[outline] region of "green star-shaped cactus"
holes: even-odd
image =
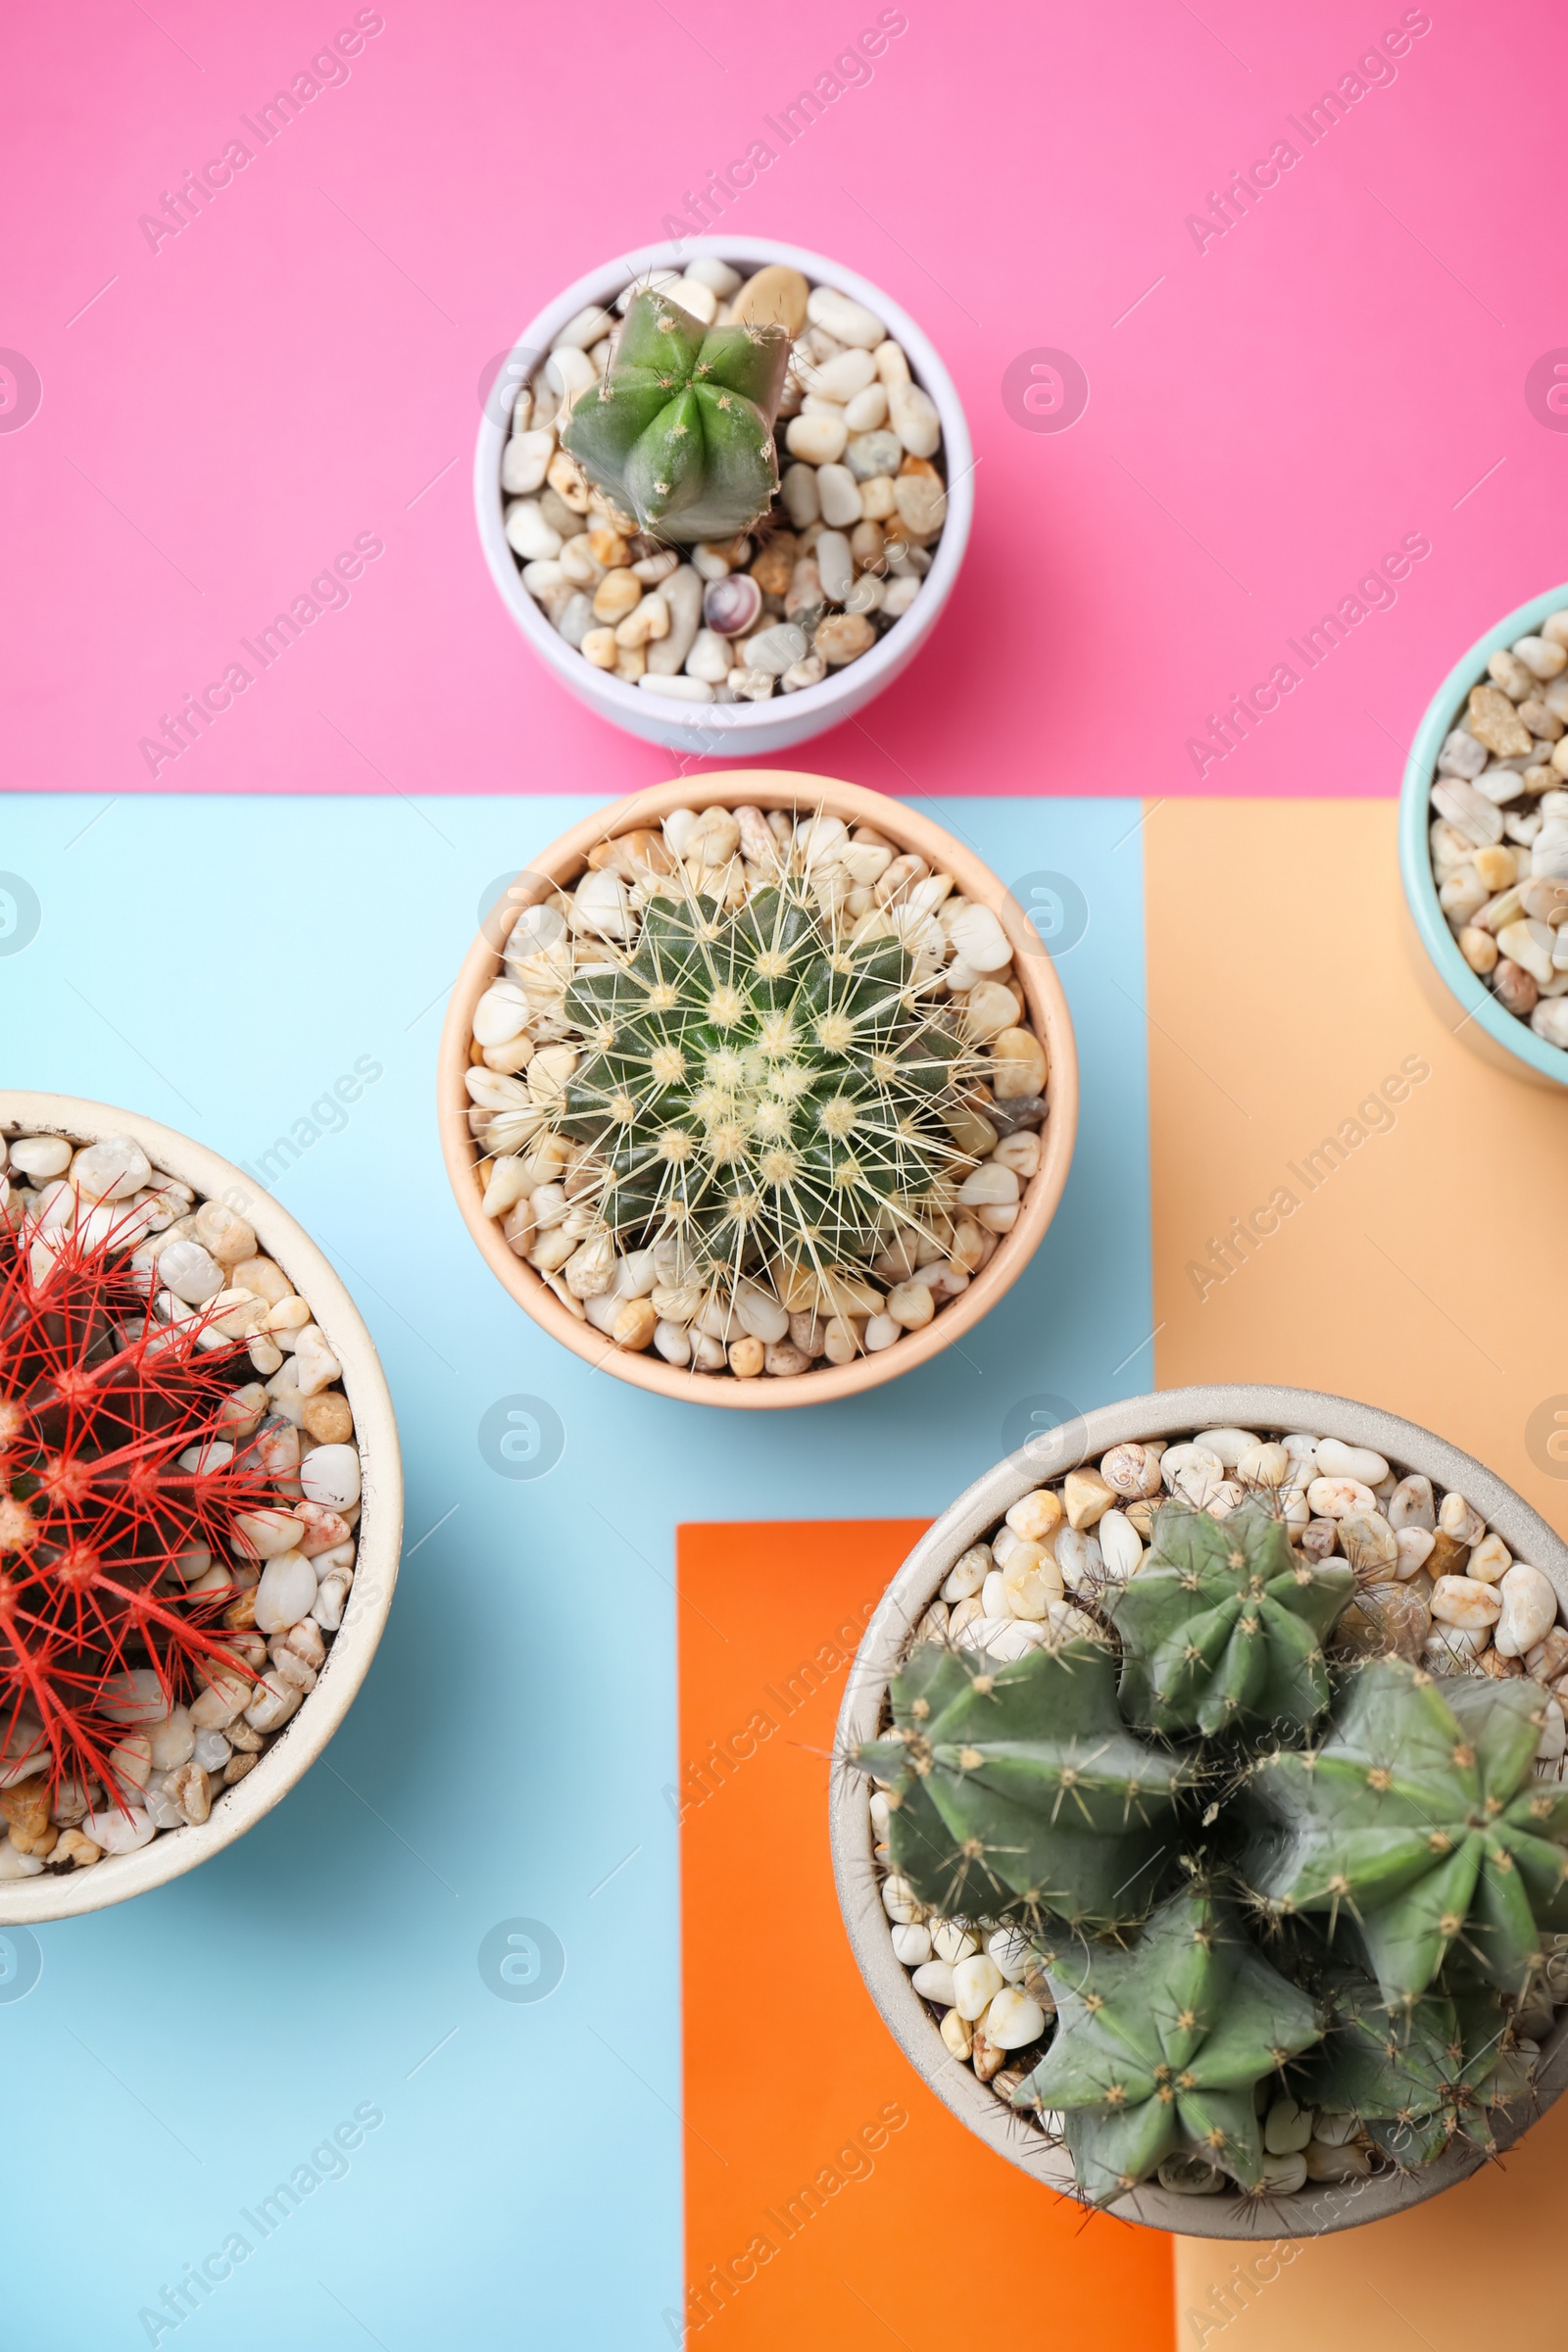
[[[890,1856],[920,1901],[941,1913],[987,1921],[1046,1915],[1095,1933],[1144,1917],[1159,1890],[1170,1852],[1169,1816],[1194,1776],[1183,1760],[1135,1739],[1118,1715],[1111,1656],[1100,1642],[1073,1636],[1002,1665],[984,1653],[918,1644],[892,1683],[894,1734],[857,1749],[853,1761],[890,1781]]]
[[[1301,2103],[1332,2114],[1353,2116],[1383,2152],[1407,2171],[1432,2161],[1460,2133],[1491,2153],[1495,2145],[1491,2118],[1494,2108],[1528,2098],[1533,2082],[1533,2062],[1515,2043],[1507,2010],[1495,1991],[1425,1995],[1408,2004],[1386,2004],[1376,1984],[1358,1973],[1341,1978],[1330,1988],[1327,2031],[1323,2042],[1302,2064],[1295,2089]]]
[[[1101,1599],[1124,1645],[1120,1699],[1129,1722],[1159,1733],[1215,1735],[1258,1723],[1298,1731],[1308,1729],[1329,1704],[1330,1685],[1322,1642],[1356,1588],[1353,1570],[1343,1558],[1314,1563],[1293,1549],[1285,1524],[1260,1497],[1248,1497],[1223,1521],[1172,1498],[1155,1515],[1150,1557],[1128,1584],[1107,1586]]]
[[[1544,1711],[1542,1691],[1527,1680],[1436,1679],[1400,1659],[1369,1660],[1348,1684],[1320,1746],[1262,1757],[1251,1767],[1241,1804],[1252,1825],[1241,1867],[1258,1899],[1272,1914],[1328,1913],[1332,1931],[1344,1926],[1363,1949],[1387,2001],[1408,2001],[1424,1993],[1447,1959],[1514,1996],[1523,1992],[1541,1962],[1540,1930],[1568,1930],[1568,1785],[1537,1782],[1533,1767]]]
[[[1134,2188],[1173,2152],[1194,2155],[1228,2173],[1245,2190],[1259,2188],[1264,2158],[1253,2086],[1316,2041],[1319,2031],[1314,2004],[1253,1949],[1228,1908],[1200,1887],[1173,1896],[1155,1912],[1131,1947],[1076,1943],[1045,1957],[1046,1974],[1057,2008],[1056,2038],[1033,2072],[1011,2094],[1015,2106],[1059,2112],[1080,2192],[1088,2202],[1105,2206]]]
[[[590,478],[650,533],[680,544],[718,540],[746,531],[766,512],[779,483],[772,432],[788,364],[791,339],[782,325],[732,325],[708,329],[664,295],[646,288],[631,299],[603,382],[578,402],[562,435],[562,445]]]

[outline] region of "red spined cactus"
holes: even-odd
[[[127,1252],[143,1230],[134,1217],[98,1213],[89,1232],[40,1234],[30,1221],[14,1233],[0,1219],[0,1780],[46,1774],[51,1788],[96,1782],[122,1810],[136,1799],[110,1760],[137,1714],[128,1674],[150,1668],[169,1705],[190,1697],[200,1678],[223,1667],[251,1676],[222,1634],[221,1613],[237,1594],[227,1567],[234,1515],[276,1499],[256,1453],[240,1445],[232,1398],[244,1344],[220,1338],[205,1313],[173,1326],[159,1319]],[[184,1576],[202,1573],[205,1551],[224,1582],[190,1591]]]

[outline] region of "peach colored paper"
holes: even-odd
[[[1568,1468],[1546,1450],[1554,1396],[1568,1417],[1568,1387],[1556,1302],[1568,1296],[1568,1234],[1560,1210],[1568,1098],[1504,1075],[1475,1054],[1425,993],[1399,894],[1391,807],[1209,802],[1160,808],[1145,824],[1156,1355],[1159,1385],[1231,1378],[1283,1381],[1362,1397],[1425,1424],[1487,1461],[1562,1528]],[[1499,2165],[1403,2217],[1307,2244],[1257,2272],[1246,2248],[1178,2241],[1176,2342],[1181,2352],[1320,2352],[1321,2345],[1419,2344],[1449,2352],[1505,2334],[1512,2352],[1555,2352],[1563,2333],[1557,2230],[1568,2163],[1568,2105],[1560,2105]],[[1298,1198],[1263,1237],[1244,1246],[1234,1224],[1284,1191]]]

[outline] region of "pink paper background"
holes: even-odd
[[[907,0],[907,28],[733,207],[734,227],[840,255],[918,315],[950,362],[979,452],[977,529],[954,603],[920,662],[863,716],[794,754],[795,762],[899,792],[1391,794],[1422,706],[1458,653],[1494,616],[1568,572],[1560,524],[1568,440],[1526,406],[1527,369],[1568,337],[1561,253],[1561,123],[1568,20],[1542,0],[1403,10],[1393,0],[1325,0],[1298,12],[1230,0],[1126,0],[1114,10]],[[468,503],[479,374],[553,292],[606,256],[643,242],[880,14],[874,0],[799,0],[787,11],[689,0],[552,8],[385,0],[384,30],[267,147],[189,227],[152,252],[138,220],[357,17],[345,0],[33,4],[4,27],[4,288],[0,334],[42,377],[39,413],[0,440],[6,788],[132,793],[154,785],[137,743],[363,531],[386,545],[355,589],[156,781],[166,791],[624,791],[669,772],[672,756],[623,737],[573,704],[531,659],[484,574]],[[1256,731],[1200,780],[1186,741],[1410,532],[1433,551]],[[1003,405],[1007,364],[1037,346],[1068,350],[1089,374],[1089,408],[1068,432],[1027,431]],[[1186,221],[1227,175],[1285,136],[1305,152],[1251,212],[1200,252]],[[1288,126],[1390,27],[1431,25],[1317,146]]]

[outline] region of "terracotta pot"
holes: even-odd
[[[323,1253],[289,1213],[237,1167],[181,1134],[133,1112],[60,1095],[0,1091],[0,1135],[59,1135],[84,1145],[116,1134],[132,1136],[158,1171],[238,1210],[253,1226],[262,1247],[305,1296],[342,1370],[342,1385],[352,1406],[362,1468],[362,1501],[355,1579],[341,1627],[332,1638],[317,1686],[244,1779],[216,1798],[207,1823],[163,1833],[132,1854],[107,1855],[88,1869],[0,1883],[0,1926],[31,1924],[96,1910],[168,1883],[230,1845],[271,1810],[316,1761],[345,1717],[368,1669],[389,1612],[401,1547],[403,1497],[399,1444],[391,1398],[372,1342],[350,1296]]]
[[[1105,1406],[1038,1439],[987,1472],[936,1521],[892,1580],[871,1620],[849,1677],[835,1736],[836,1754],[876,1736],[887,1685],[949,1569],[1025,1494],[1085,1460],[1098,1462],[1111,1446],[1206,1428],[1303,1430],[1374,1449],[1402,1473],[1415,1471],[1462,1492],[1516,1556],[1542,1568],[1557,1591],[1560,1622],[1568,1621],[1568,1547],[1517,1494],[1476,1460],[1416,1425],[1350,1400],[1286,1388],[1236,1385],[1185,1388]],[[830,1830],[836,1885],[846,1928],[867,1988],[895,2038],[921,2077],[963,2123],[1001,2155],[1057,2193],[1073,2193],[1072,2162],[953,2058],[893,1948],[879,1889],[863,1777],[848,1769],[833,1773]],[[1239,2238],[1314,2236],[1385,2218],[1467,2178],[1487,2160],[1480,2150],[1456,2141],[1436,2163],[1408,2175],[1381,2174],[1341,2184],[1310,2182],[1295,2195],[1252,2203],[1237,2195],[1184,2196],[1148,2182],[1109,2208],[1117,2218],[1185,2235]],[[1534,2114],[1550,2104],[1568,2084],[1568,2010],[1562,2010],[1543,2049]],[[1507,2122],[1498,2110],[1498,2146],[1512,2145],[1535,2115]]]
[[[1077,1055],[1065,999],[1050,956],[1002,882],[970,850],[901,803],[843,782],[785,771],[742,771],[673,779],[592,814],[536,857],[467,953],[450,1001],[439,1051],[438,1107],[443,1154],[458,1204],[473,1239],[497,1278],[535,1321],[591,1365],[663,1396],[748,1410],[820,1403],[869,1389],[924,1363],[978,1323],[1018,1276],[1041,1242],[1061,1195],[1071,1157],[1078,1108]],[[879,1352],[795,1376],[747,1379],[690,1373],[658,1357],[617,1348],[591,1326],[578,1322],[503,1238],[499,1221],[482,1216],[464,1079],[476,1002],[502,966],[501,947],[518,911],[579,876],[591,849],[613,833],[659,824],[672,808],[716,806],[820,810],[853,825],[870,825],[953,876],[963,894],[994,910],[1014,948],[1014,973],[1025,995],[1030,1024],[1047,1045],[1050,1113],[1042,1130],[1042,1165],[1027,1186],[1018,1221],[969,1287],[925,1326]]]

